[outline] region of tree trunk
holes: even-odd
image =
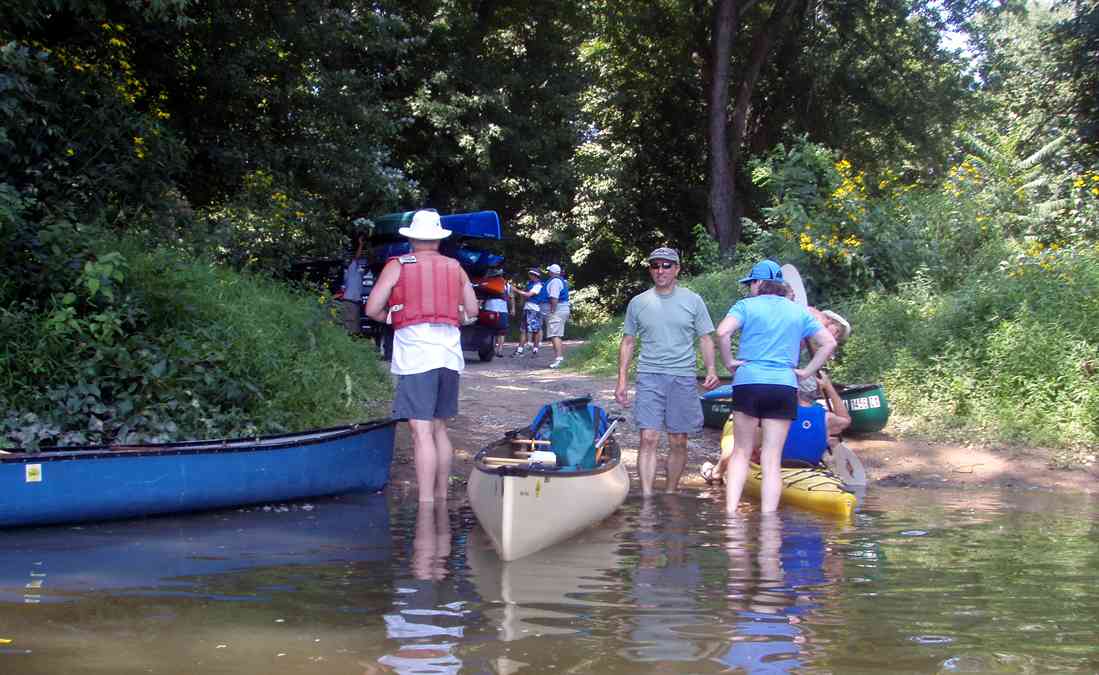
[[[722,253],[730,252],[735,249],[739,232],[739,222],[734,226],[734,183],[729,154],[727,112],[729,100],[729,88],[732,44],[737,32],[738,14],[738,0],[717,0],[714,9],[709,68],[708,123],[709,163],[709,225]]]
[[[734,251],[741,234],[740,217],[744,210],[738,199],[736,179],[753,93],[775,37],[791,12],[802,0],[777,0],[768,21],[754,38],[749,58],[740,76],[730,122],[728,112],[732,44],[737,34],[740,13],[755,4],[755,0],[750,0],[741,5],[738,0],[718,0],[715,6],[712,40],[709,89],[708,134],[710,157],[709,214],[712,220],[711,233],[717,238],[722,254]]]

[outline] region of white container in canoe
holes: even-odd
[[[524,446],[509,436],[481,450],[475,458],[468,486],[468,497],[474,513],[503,561],[513,561],[563,541],[610,516],[623,504],[629,492],[630,482],[626,467],[622,464],[619,447],[612,436],[602,447],[595,468],[578,469],[532,464],[523,456],[516,456]]]

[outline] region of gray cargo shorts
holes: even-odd
[[[651,373],[638,373],[636,380],[636,393],[634,405],[634,418],[638,428],[660,430],[670,433],[698,433],[703,427],[703,414],[697,386],[697,378],[693,376],[674,375]]]
[[[459,384],[459,372],[445,368],[438,368],[427,372],[408,375],[399,375],[393,405],[393,418],[421,420],[448,419],[456,416],[458,412]]]

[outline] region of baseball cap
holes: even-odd
[[[783,281],[783,275],[780,266],[772,260],[765,259],[754,265],[751,270],[749,275],[739,280],[743,284],[758,280],[770,280]]]
[[[530,274],[541,277],[541,272],[539,269],[535,268],[531,268],[528,270],[528,274]]]
[[[552,274],[561,274],[561,267],[556,264],[552,264],[547,267],[547,271]]]
[[[649,260],[660,259],[672,261],[678,264],[680,260],[678,252],[674,249],[667,247],[659,247],[651,252],[647,259]]]
[[[802,377],[798,379],[798,385],[799,395],[806,400],[815,400],[822,397],[817,377],[813,376],[807,377]]]

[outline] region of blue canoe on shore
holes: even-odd
[[[125,446],[74,447],[36,452],[9,450],[0,455],[0,527],[72,523],[204,510],[317,497],[355,491],[380,491],[388,483],[394,444],[395,420],[383,420],[335,428],[264,437]]]

